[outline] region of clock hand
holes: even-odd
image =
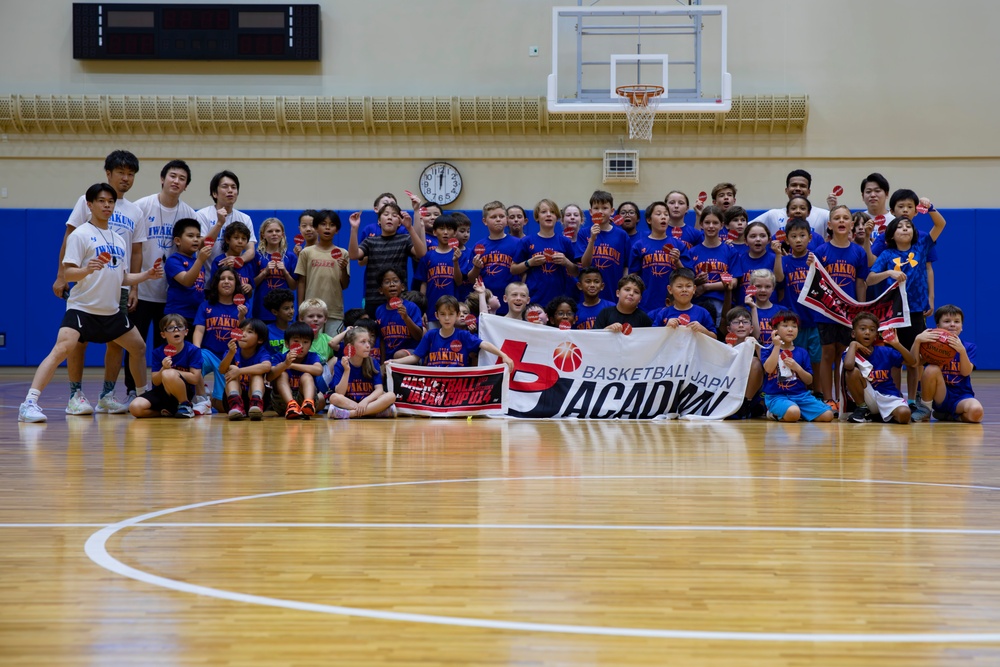
[[[443,188],[444,171],[443,167],[439,173],[439,190]]]

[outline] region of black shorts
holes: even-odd
[[[140,397],[150,402],[150,409],[159,412],[167,411],[171,415],[175,414],[179,404],[176,398],[170,395],[162,385],[154,385],[152,390],[143,393]],[[191,401],[195,393],[195,386],[186,383],[187,395],[187,400]]]
[[[106,316],[93,315],[79,310],[71,309],[66,311],[60,327],[70,328],[80,333],[79,342],[85,342],[106,343],[114,340],[125,334],[134,327],[128,316],[120,311],[112,315]]]
[[[917,335],[926,330],[926,325],[925,318],[922,312],[918,312],[910,311],[910,317],[911,323],[908,327],[897,329],[896,333],[901,345],[907,349],[911,348]]]
[[[819,332],[820,340],[822,346],[837,344],[841,345],[846,348],[853,341],[851,328],[837,323],[818,323],[817,326]]]

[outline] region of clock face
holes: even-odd
[[[450,204],[458,198],[462,188],[462,179],[456,167],[444,162],[436,162],[427,166],[421,174],[419,184],[420,192],[427,201],[443,205]]]

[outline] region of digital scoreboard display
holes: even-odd
[[[320,5],[233,5],[73,3],[73,58],[80,60],[269,60],[318,61],[320,57]]]

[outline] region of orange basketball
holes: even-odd
[[[921,343],[919,350],[923,363],[941,366],[945,365],[953,359],[957,353],[953,348],[946,344],[935,340]]]

